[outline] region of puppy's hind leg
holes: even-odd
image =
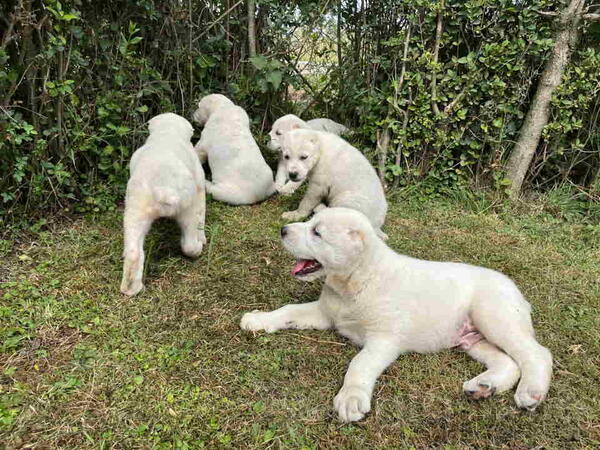
[[[142,280],[144,263],[144,253],[143,246],[145,237],[149,230],[153,219],[146,216],[141,216],[136,212],[131,212],[126,208],[124,219],[124,258],[123,275],[120,290],[123,294],[130,296],[135,295],[143,289],[143,284]]]
[[[202,144],[200,140],[196,145],[194,149],[199,159],[201,164],[205,164],[207,162],[208,158],[208,154],[206,150]]]
[[[532,411],[544,400],[549,389],[552,372],[552,356],[548,349],[540,345],[535,339],[528,305],[523,301],[520,293],[516,287],[506,285],[500,289],[491,287],[485,295],[474,303],[471,317],[477,329],[492,343],[508,354],[519,366],[521,373],[521,378],[515,394],[515,401],[519,407]]]
[[[202,251],[203,246],[206,242],[204,227],[205,223],[205,190],[199,187],[196,192],[196,195],[191,205],[177,216],[177,221],[181,229],[182,234],[181,239],[181,247],[184,254],[189,257],[194,258],[198,257]]]
[[[463,384],[463,389],[466,394],[474,399],[480,399],[487,398],[495,393],[503,392],[512,388],[517,382],[520,376],[520,371],[518,366],[513,359],[497,347],[485,340],[476,343],[466,350],[469,355],[476,360],[486,365],[488,370]]]
[[[242,205],[252,203],[249,198],[249,195],[236,186],[222,183],[206,182],[206,191],[212,195],[216,200],[234,205]]]
[[[385,233],[379,228],[375,228],[375,231],[378,237],[384,241],[388,240],[388,235]]]

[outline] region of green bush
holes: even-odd
[[[223,92],[248,110],[259,143],[275,118],[290,112],[302,113],[304,118],[328,116],[353,128],[352,141],[377,164],[376,141],[381,129],[388,129],[392,141],[383,165],[389,185],[409,186],[418,182],[431,196],[472,185],[504,188],[502,166],[514,143],[553,42],[552,20],[539,14],[537,10],[560,10],[565,6],[560,0],[387,0],[324,2],[301,0],[293,2],[258,1],[256,18],[259,55],[248,58],[245,4],[167,1],[9,0],[0,4],[0,16],[4,18],[0,51],[0,221],[13,221],[17,215],[34,218],[59,207],[92,212],[114,208],[124,191],[130,154],[144,140],[146,120],[159,112],[174,111],[189,118],[199,97],[210,92]],[[588,191],[597,184],[600,170],[600,135],[598,127],[600,60],[598,27],[583,28],[581,43],[553,100],[552,114],[529,175],[529,183],[547,190],[568,181]],[[297,64],[301,60],[313,63],[318,70],[308,73]],[[303,101],[291,101],[288,86],[303,94]],[[435,31],[440,17],[443,27],[438,41]]]

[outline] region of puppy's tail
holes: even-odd
[[[180,198],[176,191],[172,187],[159,186],[152,189],[156,200],[160,204],[161,214],[167,216],[174,215],[179,208]]]

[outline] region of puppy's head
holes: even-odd
[[[284,247],[296,258],[296,262],[291,272],[296,278],[306,281],[312,281],[326,275],[342,275],[351,274],[364,257],[367,250],[377,237],[368,219],[360,212],[346,208],[327,208],[314,215],[310,221],[299,223],[294,223],[284,226],[281,230],[282,239]]]
[[[312,169],[317,163],[321,155],[320,136],[320,132],[308,129],[295,129],[283,135],[282,146],[281,150],[287,175],[290,180],[296,182],[301,182],[306,178]]]
[[[295,129],[302,128],[306,128],[306,122],[291,113],[278,119],[273,123],[272,128],[269,134],[270,138],[270,142],[268,144],[268,149],[275,151],[280,151],[282,143],[283,135]]]
[[[190,122],[183,117],[173,113],[164,113],[153,117],[148,123],[148,129],[150,134],[158,132],[171,132],[175,130],[188,140],[193,136],[193,127]]]
[[[211,114],[219,108],[225,105],[231,105],[234,103],[225,96],[221,94],[210,94],[202,98],[198,104],[198,108],[196,110],[193,115],[193,120],[202,126],[206,123],[209,118]]]

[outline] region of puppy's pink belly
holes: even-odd
[[[486,338],[477,330],[469,317],[467,317],[464,323],[463,323],[458,331],[458,335],[455,340],[454,347],[458,347],[462,350],[469,350],[473,345]]]

